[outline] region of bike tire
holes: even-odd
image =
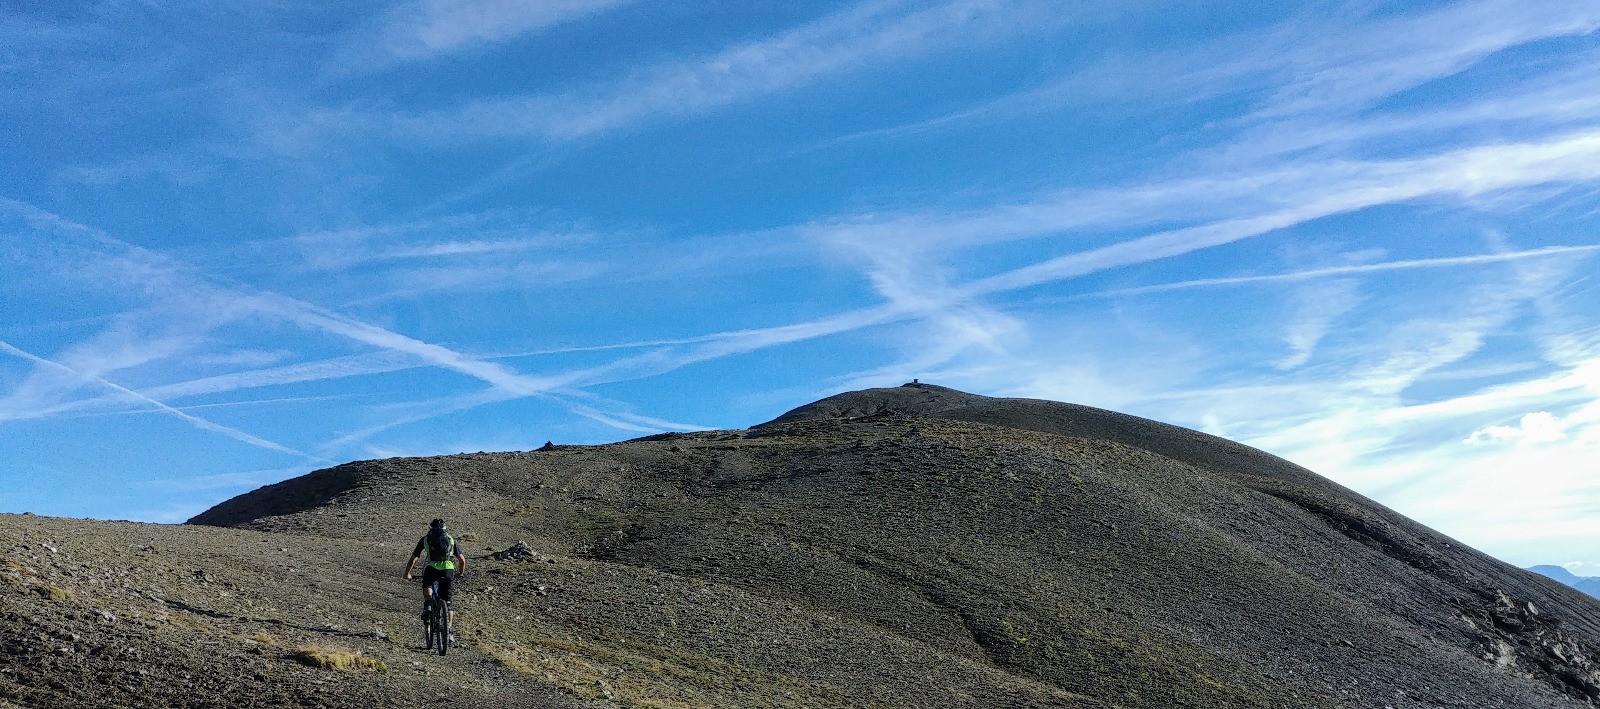
[[[425,649],[432,651],[440,641],[438,629],[439,625],[438,619],[440,607],[443,602],[440,598],[438,582],[436,580],[429,588],[425,596],[425,608],[426,616],[423,621],[425,638]]]
[[[425,645],[425,649],[432,650],[434,646],[434,613],[433,604],[425,598],[424,607],[425,616],[423,620],[423,626]]]
[[[450,620],[450,612],[449,603],[440,599],[436,599],[436,604],[438,608],[438,629],[435,633],[437,637],[439,654],[443,656],[447,654],[451,639],[450,634],[452,630]]]

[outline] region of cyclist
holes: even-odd
[[[413,578],[413,572],[419,558],[426,552],[428,559],[422,578],[426,597],[431,602],[433,583],[438,581],[440,597],[447,603],[452,600],[454,579],[464,577],[466,569],[465,557],[458,542],[447,532],[445,520],[436,518],[431,521],[429,532],[418,542],[405,570],[404,579],[409,580]],[[453,628],[455,611],[451,609],[450,621]],[[422,618],[426,620],[427,615],[425,611]]]

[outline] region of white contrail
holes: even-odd
[[[222,434],[241,442],[271,450],[298,456],[321,462],[331,462],[326,459],[311,455],[258,437],[242,431],[211,422],[187,413],[133,390],[97,376],[83,374],[67,366],[22,350],[0,340],[0,350],[43,366],[59,369],[78,379],[91,381],[151,405],[183,420],[200,429]]]
[[[1269,282],[1306,280],[1318,278],[1381,272],[1495,263],[1563,254],[1600,252],[1600,245],[1572,245],[1547,247],[1514,252],[1393,261],[1380,263],[1341,266],[1265,275],[1201,279],[1087,293],[1076,297],[1116,297],[1184,289]]]

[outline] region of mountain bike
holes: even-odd
[[[451,625],[449,603],[440,596],[439,584],[436,580],[431,586],[429,594],[425,597],[423,622],[426,648],[430,650],[437,648],[440,655],[446,655],[451,641],[451,633],[453,629]]]

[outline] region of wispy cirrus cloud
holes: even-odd
[[[1547,253],[1540,258],[1502,254],[1510,258],[1456,264],[1477,274],[1452,286],[1417,278],[1413,290],[1373,290],[1345,314],[1360,327],[1327,329],[1315,355],[1289,371],[1278,371],[1260,350],[1219,352],[1203,331],[1216,321],[1189,322],[1189,310],[1158,317],[1181,301],[1156,290],[1125,298],[1148,301],[1158,320],[1119,318],[1115,310],[1028,319],[1031,340],[995,356],[969,351],[922,375],[958,386],[1018,396],[1044,396],[1104,406],[1210,431],[1276,453],[1403,510],[1427,524],[1505,558],[1526,564],[1555,549],[1575,557],[1586,554],[1582,533],[1596,528],[1591,514],[1572,509],[1600,493],[1593,481],[1593,457],[1600,448],[1600,349],[1574,359],[1518,363],[1528,350],[1496,351],[1491,341],[1534,336],[1522,324],[1550,294],[1583,272],[1583,262]],[[1304,281],[1257,280],[1248,286],[1267,296],[1216,301],[1209,308],[1227,308],[1229,322],[1266,332],[1298,322],[1293,309],[1285,314],[1276,303]],[[881,385],[919,372],[902,369],[848,385]],[[1429,376],[1470,373],[1468,380]],[[914,343],[906,348],[914,354],[931,345]],[[1327,275],[1328,283],[1360,275]]]
[[[144,283],[145,289],[182,288],[187,298],[200,303],[210,303],[233,316],[244,313],[285,321],[378,348],[377,353],[216,376],[157,387],[153,391],[172,396],[191,396],[249,388],[383,373],[425,366],[451,370],[490,385],[485,391],[389,407],[408,410],[398,416],[357,430],[323,444],[321,449],[326,456],[393,428],[487,405],[546,395],[568,386],[614,380],[617,372],[659,371],[661,358],[650,354],[604,365],[541,376],[524,375],[511,367],[406,336],[282,294],[262,291],[239,292],[218,287],[181,268],[169,259],[117,240],[109,236],[28,208],[35,221],[94,236],[95,249],[80,254],[96,261],[95,271],[112,270],[152,277]],[[603,412],[593,407],[576,407],[573,412],[624,430],[658,432],[670,423],[625,412]],[[272,444],[232,429],[216,426],[145,395],[105,382],[116,390],[188,420],[201,428],[267,447]],[[28,416],[51,416],[83,408],[115,404],[114,400],[94,398],[30,409]],[[693,342],[712,342],[718,338],[689,338]],[[611,348],[573,348],[576,352]]]
[[[1461,256],[1398,260],[1374,263],[1344,265],[1260,275],[1207,278],[1086,293],[1075,297],[1121,297],[1176,290],[1281,282],[1289,282],[1422,269],[1446,268],[1501,263],[1510,261],[1567,256],[1582,257],[1600,252],[1600,244],[1588,245],[1554,246],[1523,250]]]
[[[390,351],[369,353],[305,362],[262,369],[250,369],[148,387],[144,391],[147,396],[168,401],[254,389],[368,376],[424,367],[426,363],[411,356]],[[85,397],[48,405],[37,402],[33,405],[16,407],[30,417],[41,418],[113,409],[119,411],[124,401],[121,397],[108,395],[99,397]]]
[[[1358,110],[1381,98],[1460,72],[1499,51],[1542,39],[1586,35],[1600,29],[1600,8],[1583,0],[1540,0],[1531,3],[1508,0],[1483,0],[1451,4],[1430,12],[1366,21],[1331,30],[1282,27],[1282,44],[1292,48],[1286,63],[1292,77],[1273,95],[1260,115],[1265,117]]]
[[[649,119],[698,115],[759,96],[796,88],[851,71],[859,71],[1000,36],[1009,36],[1065,20],[1058,8],[1031,0],[949,0],[924,8],[909,7],[901,0],[872,0],[769,38],[740,44],[703,58],[655,66],[610,84],[576,93],[478,101],[458,109],[398,119],[403,133],[446,140],[517,137],[569,140],[632,126]]]
[[[72,257],[79,278],[85,273],[116,273],[116,281],[136,283],[141,289],[164,298],[179,298],[198,312],[208,313],[215,324],[246,314],[274,318],[314,330],[336,335],[389,352],[412,356],[422,361],[485,382],[504,395],[514,397],[538,394],[558,385],[560,380],[526,376],[504,365],[471,357],[446,347],[412,338],[282,294],[264,291],[242,292],[216,286],[167,256],[154,253],[32,207],[12,201],[4,204],[53,236],[88,240]],[[153,405],[171,408],[152,400]]]
[[[389,14],[379,32],[380,44],[394,62],[420,60],[514,39],[538,30],[587,17],[629,4],[637,0],[542,0],[536,3],[517,0],[421,0],[405,4]]]
[[[316,271],[343,271],[366,265],[485,256],[496,257],[532,252],[566,252],[595,245],[602,239],[599,234],[574,226],[551,226],[540,223],[535,215],[496,211],[492,212],[456,215],[396,224],[303,233],[291,237],[253,242],[236,249],[236,258],[252,258],[264,253],[289,253],[296,257],[297,265]]]
[[[1453,3],[1428,11],[1378,18],[1358,13],[1336,19],[1310,16],[1180,49],[1116,53],[1087,67],[1076,68],[1039,85],[925,119],[842,136],[810,147],[816,149],[895,139],[943,130],[1012,121],[1069,108],[1103,110],[1112,107],[1186,106],[1227,96],[1247,97],[1252,109],[1210,129],[1242,129],[1243,134],[1195,157],[1255,161],[1307,149],[1345,149],[1404,136],[1437,140],[1465,127],[1528,123],[1547,126],[1600,117],[1595,61],[1578,61],[1555,69],[1531,65],[1522,80],[1504,89],[1467,93],[1451,107],[1370,111],[1380,101],[1468,71],[1500,52],[1546,40],[1584,36],[1600,30],[1600,9],[1582,0],[1548,0],[1530,5],[1506,0]]]
[[[182,281],[189,291],[209,292],[232,307],[282,319],[465,374],[491,385],[491,392],[403,418],[408,422],[497,401],[549,392],[559,388],[654,375],[696,363],[909,319],[938,318],[976,347],[995,342],[996,330],[968,325],[997,319],[971,305],[976,299],[1107,269],[1167,258],[1259,235],[1332,214],[1431,196],[1465,196],[1549,182],[1590,179],[1600,173],[1600,139],[1591,133],[1580,133],[1545,142],[1488,146],[1414,160],[1342,164],[1323,171],[1286,169],[1221,181],[1223,190],[1239,190],[1250,184],[1273,196],[1263,202],[1295,205],[1288,209],[1224,219],[1200,226],[1168,231],[1064,256],[956,285],[917,290],[919,271],[902,269],[901,257],[875,246],[868,248],[871,275],[890,302],[804,323],[721,333],[688,345],[661,348],[582,370],[535,377],[359,321],[294,299],[270,293],[231,293]],[[1218,190],[1218,181],[1199,181],[1135,190],[1130,198],[1106,191],[1079,211],[1069,198],[962,215],[944,233],[951,248],[971,247],[968,237],[981,242],[987,221],[1002,230],[1034,236],[1050,234],[1083,222],[1083,213],[1110,215],[1124,213],[1162,193],[1179,202]],[[139,276],[160,275],[144,283],[180,281],[158,259],[132,258]],[[849,244],[863,233],[882,233],[882,225],[847,223],[833,234]],[[881,240],[890,247],[917,248],[917,240]],[[940,226],[938,215],[926,215],[908,223]],[[339,440],[345,443],[361,438],[360,432]],[[888,221],[890,226],[908,224],[904,218]]]
[[[1357,285],[1353,280],[1332,280],[1297,289],[1290,294],[1293,312],[1282,337],[1290,352],[1272,365],[1281,370],[1293,370],[1309,362],[1318,345],[1330,332],[1338,320],[1355,309],[1361,298]]]
[[[56,171],[56,178],[63,181],[91,186],[108,186],[154,179],[163,180],[179,186],[190,187],[204,183],[216,178],[219,170],[208,160],[191,156],[165,155],[151,155],[124,159],[107,163],[73,166]]]
[[[576,414],[605,424],[620,430],[650,434],[674,431],[695,431],[710,430],[710,427],[697,424],[674,422],[617,410],[608,411],[577,403],[567,403],[568,409]]]
[[[973,296],[1022,288],[1102,270],[1176,256],[1249,238],[1320,218],[1386,204],[1394,204],[1430,197],[1474,198],[1486,193],[1552,183],[1569,183],[1600,179],[1600,131],[1585,130],[1538,142],[1478,146],[1411,160],[1336,163],[1287,174],[1295,178],[1288,184],[1296,193],[1286,209],[1232,218],[1198,226],[1163,232],[1099,248],[1075,253],[977,280],[962,289]]]
[[[793,230],[779,229],[672,237],[647,230],[620,228],[603,230],[551,220],[534,213],[504,210],[336,230],[316,231],[180,255],[184,260],[217,272],[248,273],[318,294],[316,299],[346,307],[367,307],[435,296],[486,293],[549,291],[580,284],[604,282],[610,284],[668,281],[696,274],[732,275],[812,265],[819,262],[809,244]]]
[[[1418,159],[1338,164],[1325,171],[1308,167],[1237,176],[1223,190],[1250,184],[1267,194],[1268,211],[1222,219],[1198,226],[1166,231],[1066,255],[960,283],[947,283],[944,274],[918,269],[943,268],[941,260],[923,252],[921,237],[929,237],[928,253],[947,255],[991,241],[986,224],[1001,232],[1036,237],[1055,234],[1083,223],[1083,214],[1119,214],[1169,191],[1180,204],[1219,189],[1213,182],[1180,182],[1173,186],[1135,189],[1127,198],[1107,190],[1085,200],[1079,197],[958,214],[946,225],[937,214],[888,218],[880,222],[847,221],[806,227],[820,241],[857,250],[855,255],[887,302],[806,322],[722,333],[691,347],[661,349],[619,361],[595,371],[611,376],[647,376],[699,362],[893,323],[975,311],[973,304],[992,296],[1117,268],[1171,258],[1259,236],[1324,217],[1384,205],[1429,198],[1470,199],[1491,192],[1543,184],[1600,179],[1600,132],[1582,132],[1542,142],[1481,146]],[[1477,256],[1344,267],[1249,278],[1264,280],[1293,280],[1387,270],[1491,263],[1591,253],[1600,247],[1581,245]],[[997,341],[991,334],[969,340],[974,346]],[[997,323],[1005,320],[991,314],[985,319]]]
[[[41,367],[58,370],[70,377],[88,382],[113,390],[126,397],[149,405],[184,421],[199,429],[223,435],[239,442],[277,452],[324,462],[329,461],[259,437],[237,429],[221,425],[200,417],[182,411],[150,397],[96,375],[82,373],[64,365],[27,352],[0,340],[0,351],[25,359]]]

